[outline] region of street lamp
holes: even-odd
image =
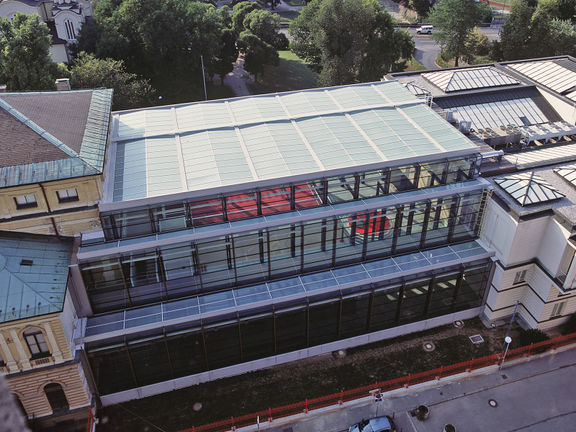
[[[505,348],[503,356],[500,364],[499,369],[502,369],[504,363],[509,347],[510,343],[512,342],[512,338],[510,336],[506,336],[505,339]]]

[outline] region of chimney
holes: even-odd
[[[59,78],[61,79],[56,79],[55,83],[57,92],[58,91],[67,91],[71,90],[69,78]]]
[[[7,90],[7,85],[5,84],[0,84],[0,93],[5,93]]]

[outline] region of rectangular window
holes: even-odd
[[[550,318],[560,317],[562,315],[566,302],[559,302],[561,303],[556,303],[553,307],[553,309]]]
[[[71,188],[73,189],[68,189],[60,190],[56,192],[60,203],[64,203],[78,201],[79,199],[77,191],[75,188]]]
[[[525,282],[525,279],[527,270],[521,270],[523,271],[516,272],[513,284],[517,284]]]
[[[17,209],[19,209],[34,208],[38,206],[35,195],[33,194],[28,194],[30,195],[26,195],[14,197]]]

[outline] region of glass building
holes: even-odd
[[[77,282],[86,288],[81,292],[87,316],[82,337],[96,384],[105,404],[165,391],[191,383],[356,345],[478,314],[491,270],[491,253],[477,240],[490,184],[478,177],[479,148],[396,82],[382,82],[120,112],[115,114],[101,216],[103,233],[84,237],[74,272]]]

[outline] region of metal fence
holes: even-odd
[[[216,432],[233,431],[238,428],[265,423],[269,423],[281,418],[296,415],[331,406],[340,405],[347,402],[388,392],[402,388],[408,388],[414,385],[439,380],[443,378],[480,369],[491,366],[500,364],[503,358],[503,353],[499,353],[439,368],[365,386],[311,399],[292,404],[265,410],[200,426],[194,426],[179,432]],[[517,359],[576,343],[576,333],[510,350],[506,353],[506,361]]]

